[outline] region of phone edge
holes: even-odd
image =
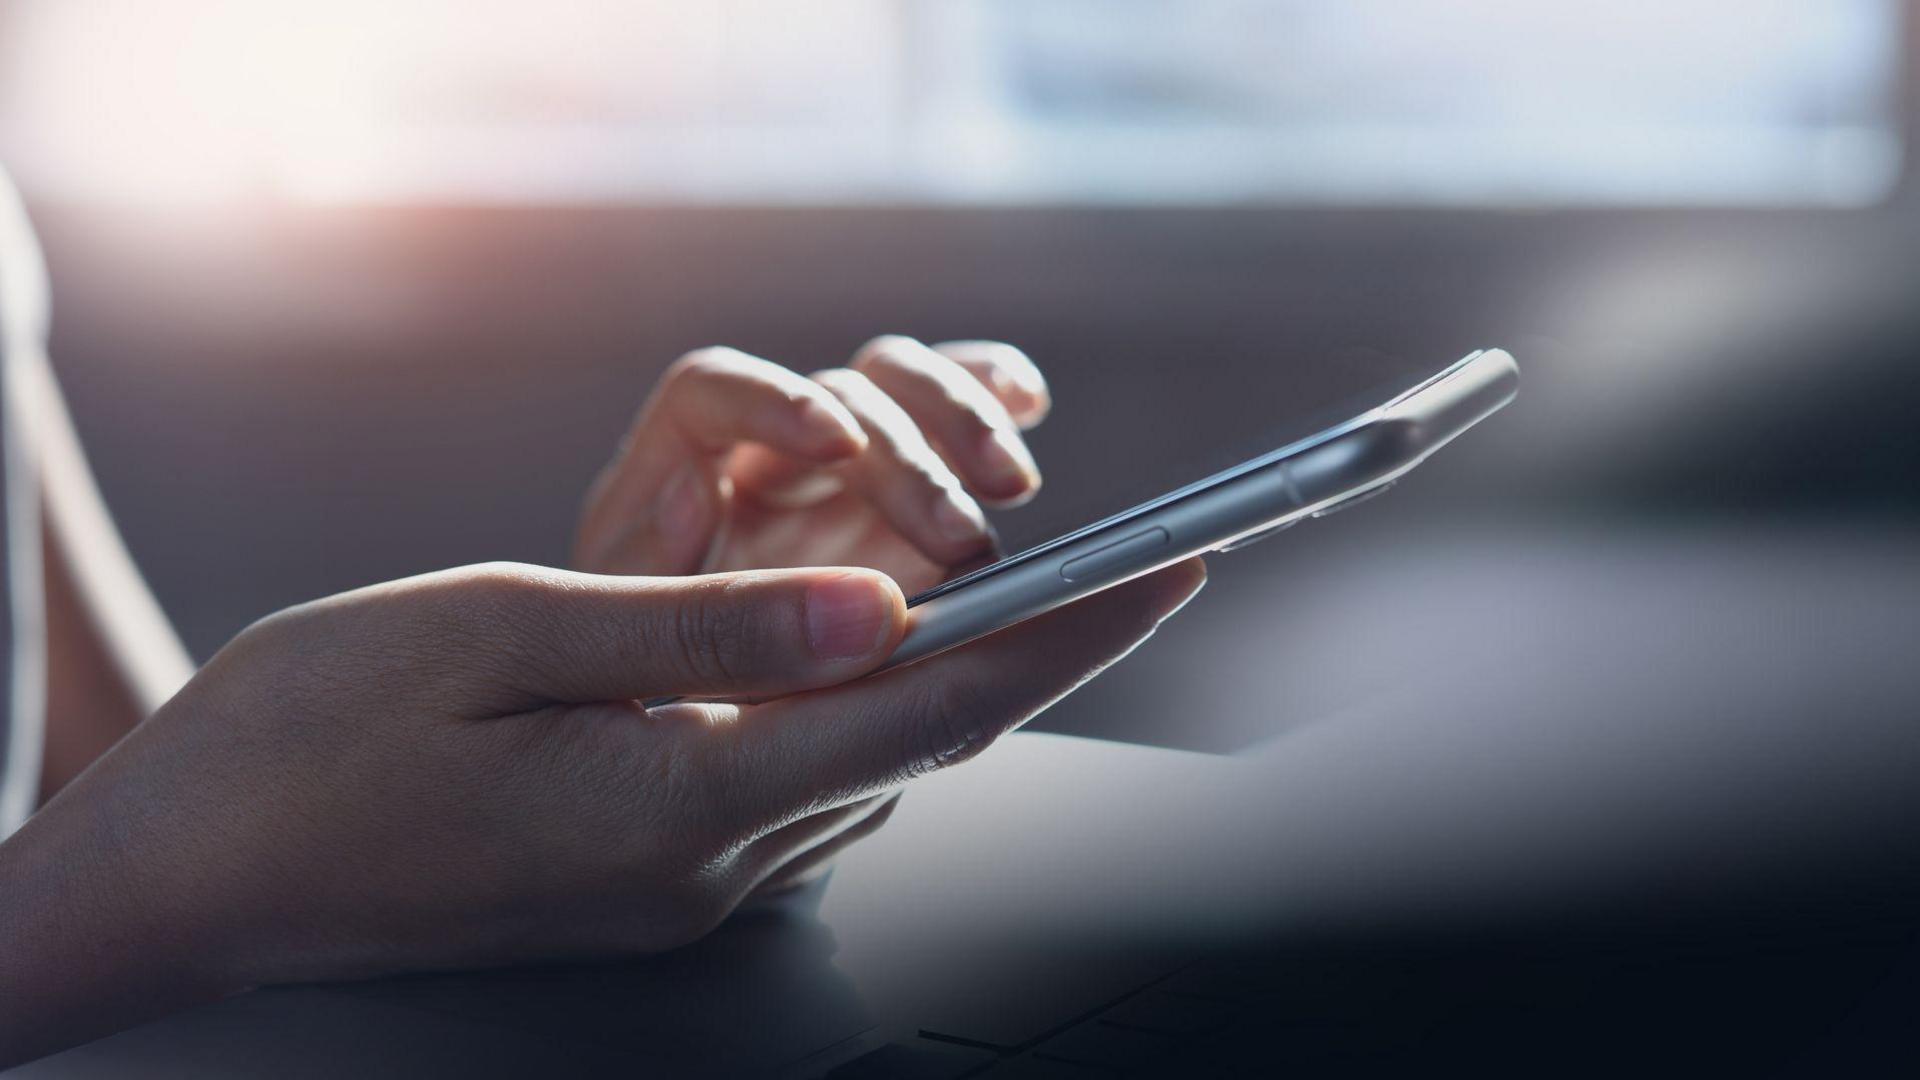
[[[1517,365],[1506,351],[1495,348],[1474,351],[1419,385],[1346,422],[1047,543],[988,569],[914,598],[907,635],[882,670],[911,663],[1197,554],[1231,548],[1380,491],[1513,398],[1517,388]],[[1128,552],[1091,572],[1067,576],[1067,567],[1156,531],[1165,531],[1166,543]]]

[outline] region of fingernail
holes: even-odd
[[[944,537],[955,542],[975,542],[987,536],[987,525],[983,512],[970,497],[960,492],[945,490],[936,497],[932,510],[933,519]]]
[[[988,432],[983,440],[983,456],[988,470],[997,482],[1009,489],[1023,490],[1038,486],[1038,470],[1029,452],[1017,435],[1007,429],[995,428]]]
[[[1044,385],[1017,375],[1005,367],[993,367],[991,378],[996,395],[1004,402],[1009,403],[1009,409],[1017,418],[1032,417],[1044,412],[1048,402]]]
[[[996,366],[989,368],[989,378],[995,394],[1003,401],[1014,394],[1028,395],[1029,391],[1009,372],[1003,366]]]
[[[1035,383],[1027,387],[1029,398],[1029,405],[1023,413],[1031,422],[1036,422],[1050,412],[1051,404],[1050,394],[1044,383]]]
[[[810,646],[818,659],[841,660],[869,655],[877,649],[892,626],[893,598],[870,578],[852,574],[843,574],[818,580],[809,586],[805,600],[807,629]]]

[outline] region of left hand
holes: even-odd
[[[1204,567],[1193,559],[912,665],[867,678],[905,633],[904,597],[876,571],[801,569],[668,578],[605,577],[505,564],[461,569],[361,589],[278,613],[250,628],[0,847],[0,1069],[164,1011],[257,985],[671,949],[703,935],[744,901],[818,875],[839,850],[884,822],[898,785],[973,755],[1127,653],[1202,586]],[[645,711],[635,701],[667,693],[761,701],[752,705],[682,703]]]
[[[928,346],[905,336],[882,336],[860,348],[848,365],[803,377],[775,364],[725,347],[696,350],[673,364],[641,410],[623,446],[593,485],[578,533],[574,562],[585,571],[629,575],[671,575],[796,566],[862,566],[888,573],[911,595],[947,579],[956,569],[993,553],[993,539],[980,505],[1016,505],[1035,495],[1040,475],[1020,433],[1043,420],[1051,402],[1040,372],[1020,350],[998,342],[968,341]]]

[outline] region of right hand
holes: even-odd
[[[639,411],[623,443],[591,488],[579,525],[574,563],[597,573],[668,575],[795,566],[861,566],[886,571],[911,595],[991,558],[995,539],[980,506],[1013,506],[1035,497],[1042,479],[1022,433],[1043,421],[1052,403],[1045,379],[1025,353],[1000,341],[958,341],[929,346],[902,335],[883,335],[859,348],[845,365],[803,377],[771,362],[723,347],[696,350],[672,364]]]
[[[969,757],[1129,651],[1200,587],[1205,572],[1194,559],[908,667],[849,682],[879,666],[904,633],[904,599],[890,578],[866,569],[807,569],[675,578],[616,578],[504,565],[443,572],[348,593],[285,611],[242,633],[181,691],[0,848],[0,1061],[46,1050],[167,1008],[264,983],[670,948],[701,936],[760,885],[816,866],[886,811],[885,792],[913,776]],[[640,707],[635,701],[664,693],[761,700],[764,704]]]

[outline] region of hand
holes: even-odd
[[[887,812],[884,793],[911,777],[970,756],[1130,650],[1201,586],[1203,569],[1194,559],[909,667],[848,683],[880,664],[904,631],[903,594],[885,575],[856,569],[770,571],[670,579],[614,578],[510,566],[468,568],[377,586],[290,609],[245,631],[160,709],[0,847],[0,1063],[32,1056],[156,1012],[256,984],[669,948],[700,936],[763,883],[805,873]],[[685,704],[645,711],[634,700],[670,693],[775,699],[754,706]]]
[[[682,358],[669,369],[589,496],[576,543],[576,566],[600,573],[679,575],[706,571],[811,565],[862,565],[888,573],[911,594],[943,581],[958,567],[990,554],[994,543],[979,504],[1014,505],[1034,496],[1041,479],[1020,432],[1041,422],[1051,403],[1039,370],[1017,348],[994,342],[955,342],[930,347],[906,337],[885,335],[862,347],[848,365],[803,378],[782,367],[727,348],[701,349]]]

